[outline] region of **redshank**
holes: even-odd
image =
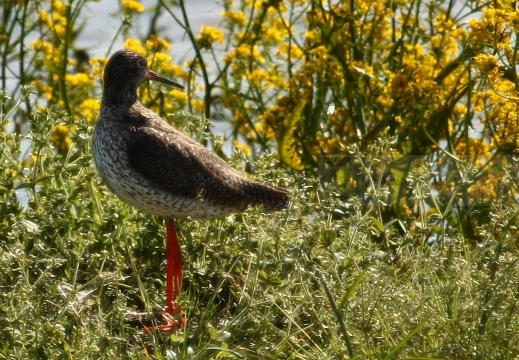
[[[207,219],[226,216],[232,213],[245,211],[248,206],[262,205],[265,211],[274,211],[286,208],[290,199],[286,189],[262,184],[248,179],[206,148],[170,125],[155,113],[143,106],[138,100],[137,89],[146,80],[156,80],[183,90],[183,86],[150,70],[146,59],[138,53],[128,50],[119,50],[113,54],[106,65],[103,78],[104,86],[100,116],[93,135],[93,152],[98,172],[110,190],[122,200],[143,211],[164,217],[167,231],[166,257],[167,261],[166,306],[165,324],[157,328],[167,331],[182,327],[184,323],[180,308],[173,305],[180,292],[182,277],[182,255],[174,224],[174,218],[187,219]]]

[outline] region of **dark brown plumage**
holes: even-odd
[[[206,148],[170,125],[156,114],[142,106],[137,98],[137,87],[147,79],[158,80],[177,87],[181,86],[159,76],[148,69],[145,59],[137,53],[127,50],[120,50],[113,55],[106,66],[104,77],[105,85],[100,118],[94,132],[94,154],[98,171],[110,189],[123,200],[144,211],[170,218],[190,218],[198,219],[218,217],[245,210],[248,205],[263,205],[266,212],[286,208],[289,199],[288,192],[283,188],[267,186],[251,180],[238,172]]]
[[[111,191],[123,200],[139,209],[165,218],[168,238],[167,247],[167,282],[166,295],[167,313],[172,316],[165,316],[166,325],[159,326],[159,330],[173,330],[184,324],[180,308],[172,304],[180,292],[182,277],[182,256],[175,229],[173,218],[206,219],[243,211],[249,206],[262,205],[267,212],[287,208],[289,197],[287,190],[279,187],[268,186],[248,179],[203,146],[174,128],[156,114],[142,106],[137,97],[137,87],[147,80],[156,80],[180,88],[184,87],[149,70],[145,57],[132,51],[120,50],[113,54],[106,66],[104,73],[104,89],[100,117],[94,131],[93,148],[96,165],[99,173]]]

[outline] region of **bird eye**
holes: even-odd
[[[137,66],[138,64],[139,68],[145,68],[147,66],[146,61],[145,59],[141,59],[137,61]]]

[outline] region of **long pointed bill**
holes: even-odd
[[[150,70],[149,69],[148,76],[148,80],[153,80],[157,81],[176,87],[180,89],[184,89],[184,86],[178,83],[168,79]]]

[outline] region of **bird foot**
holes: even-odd
[[[168,312],[164,312],[160,314],[161,319],[162,323],[155,325],[150,326],[146,326],[141,323],[143,330],[150,332],[155,331],[170,332],[178,330],[182,328],[185,324],[184,318],[181,313],[181,308],[176,308],[173,313]]]

